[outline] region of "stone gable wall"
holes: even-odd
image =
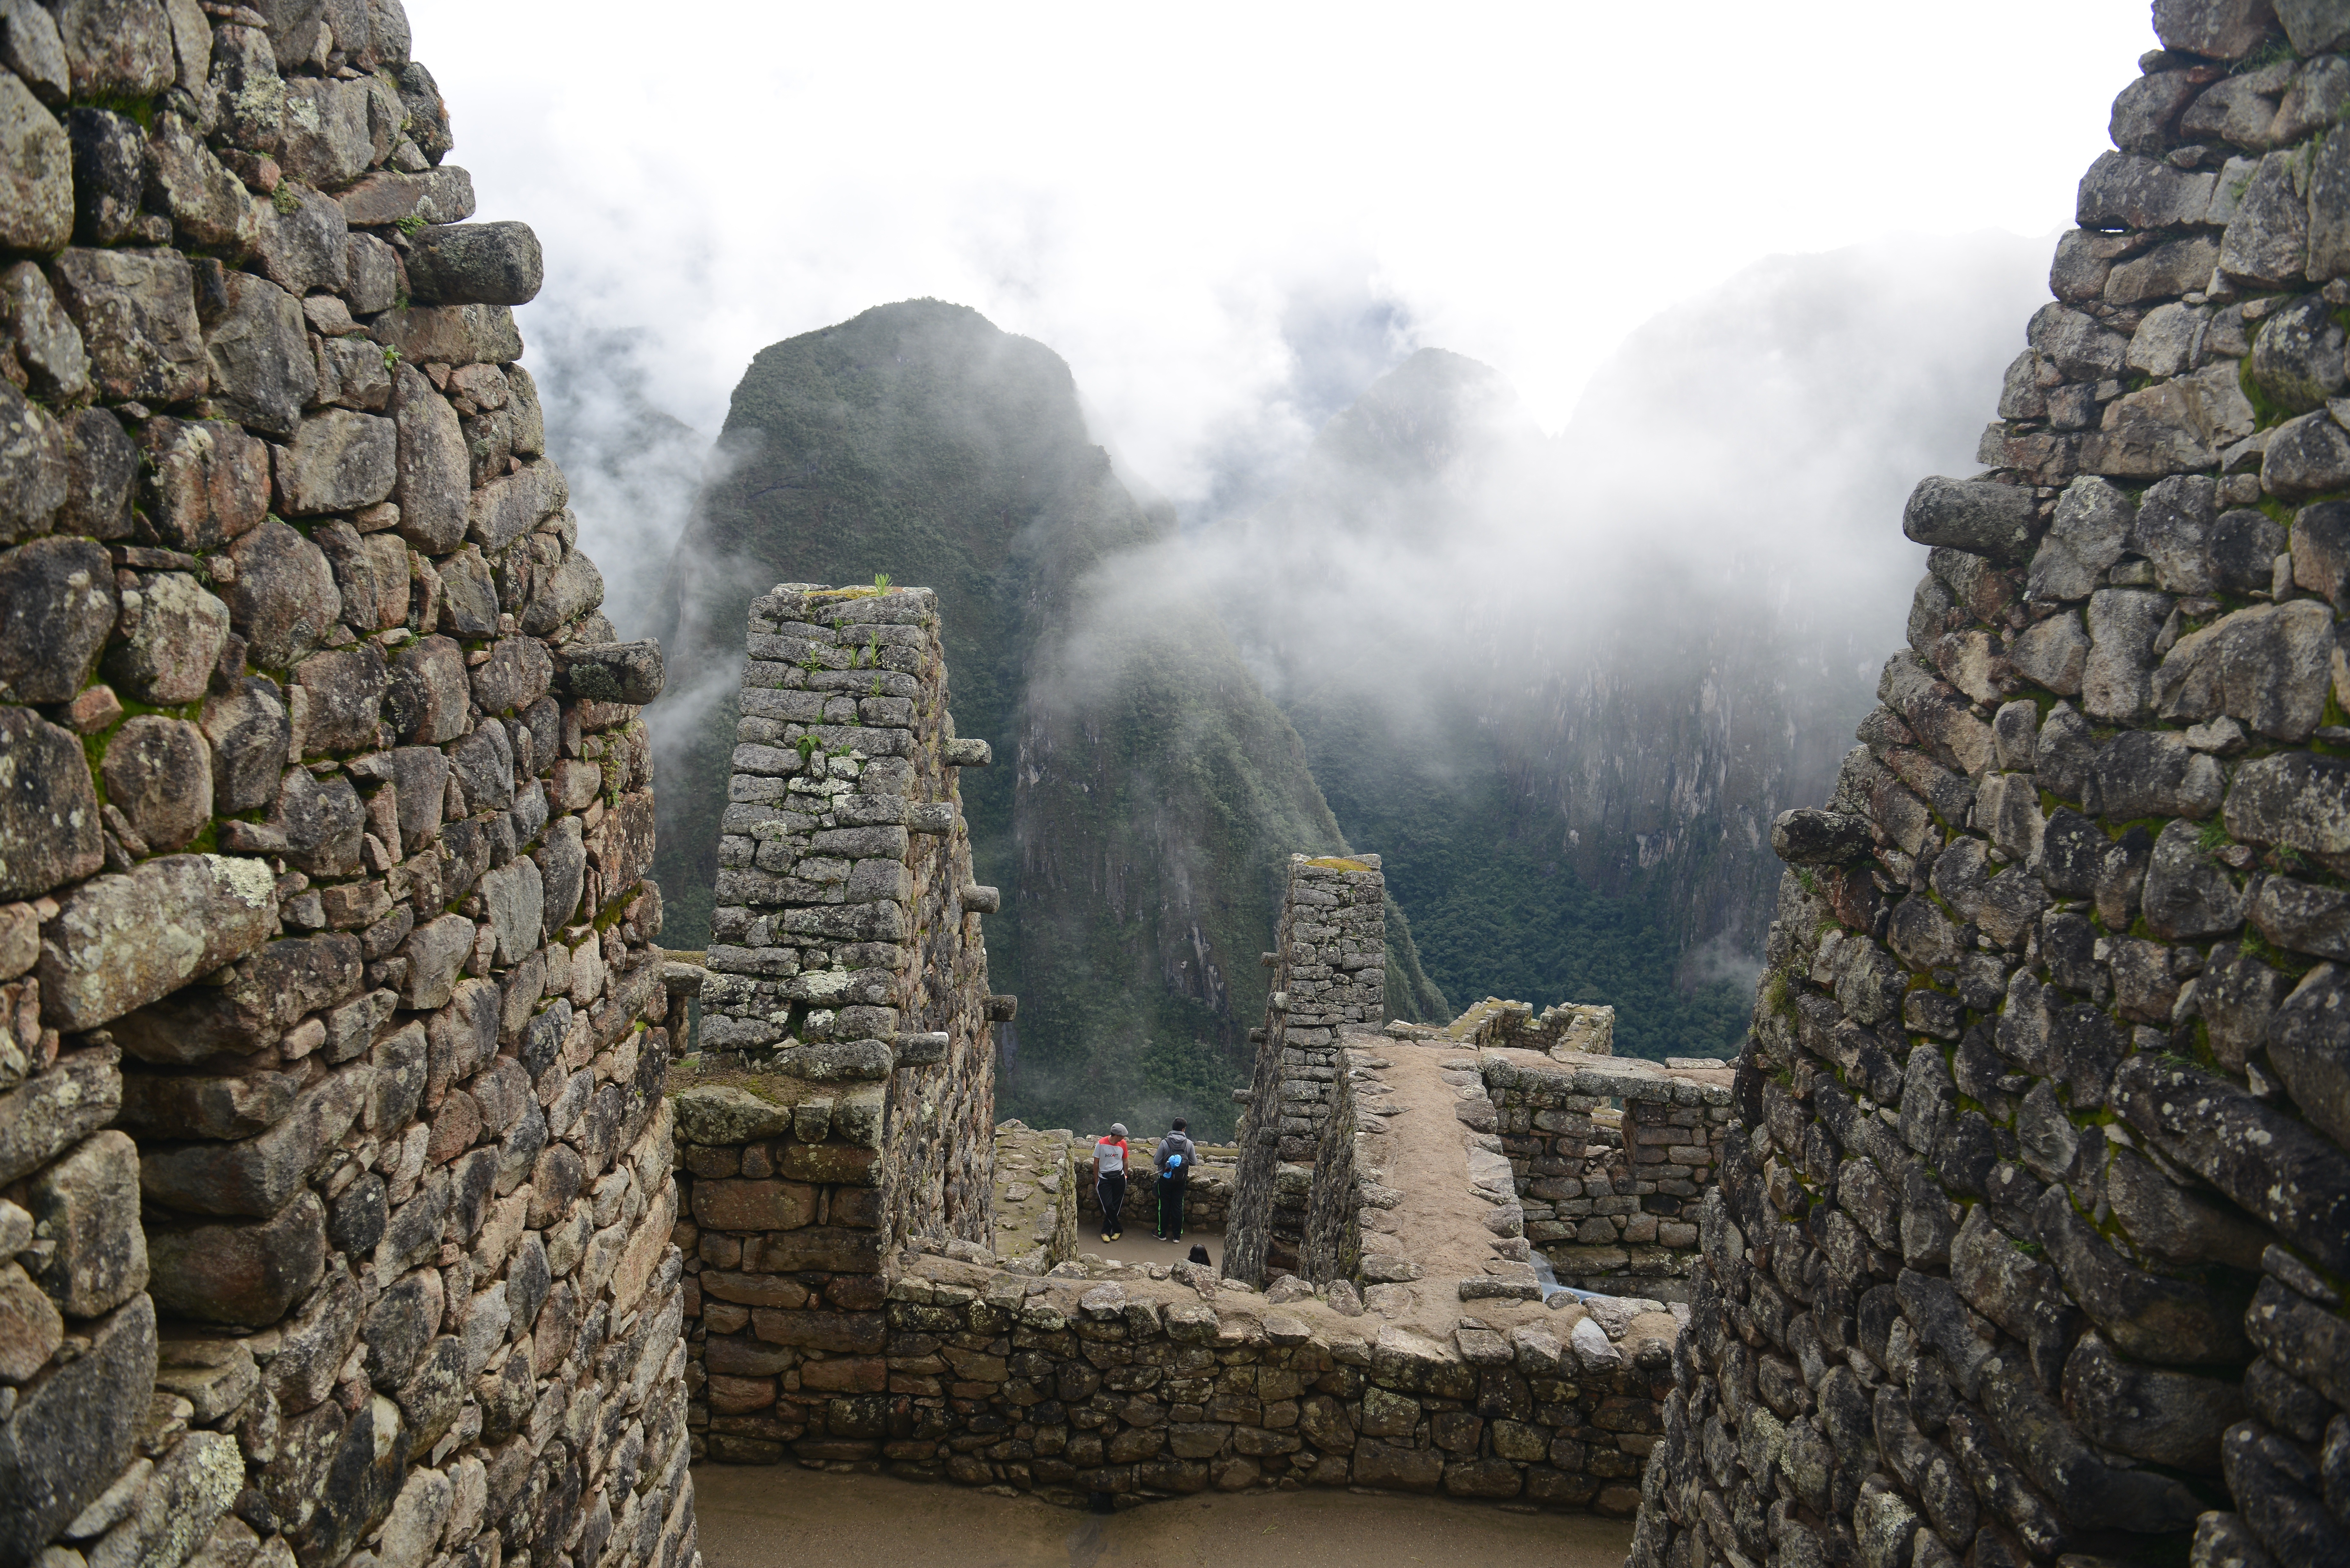
[[[511,309],[538,289],[539,246],[523,223],[467,223],[474,196],[398,0],[234,6],[187,0],[52,0],[0,11],[0,1563],[493,1568],[523,1563],[690,1568],[695,1560],[665,1080],[669,997],[654,957],[650,749],[636,709],[661,688],[659,649],[616,643],[555,466]]]
[[[981,916],[996,909],[995,890],[973,884],[957,783],[962,767],[987,765],[986,742],[954,738],[934,593],[928,589],[837,589],[786,584],[753,602],[730,805],[723,815],[700,1054],[677,1080],[688,1320],[696,1451],[733,1462],[866,1460],[879,1455],[876,1400],[888,1392],[885,1271],[911,1240],[994,1247],[993,1020],[1011,1016],[1011,998],[989,996]],[[1074,1203],[1025,1203],[1018,1214],[1047,1267],[1075,1222]],[[1066,1144],[1039,1136],[1057,1159]]]
[[[1773,827],[1785,874],[1715,1189],[1700,1207],[1701,1260],[1632,1555],[1638,1568],[1729,1562],[1991,1568],[2058,1559],[2285,1564],[2350,1560],[2350,1116],[2345,986],[2350,758],[2339,611],[2350,607],[2343,307],[2350,305],[2350,139],[2336,123],[2350,95],[2350,14],[2294,0],[2158,0],[2158,50],[2113,103],[2113,143],[2081,181],[2077,212],[1981,446],[1982,477],[1925,480],[1907,505],[1904,531],[1932,550],[1908,626],[1826,810],[1788,813]]]
[[[1274,954],[1267,955],[1275,974],[1263,1027],[1251,1032],[1258,1050],[1245,1115],[1235,1135],[1242,1152],[1227,1217],[1222,1264],[1225,1276],[1252,1283],[1299,1269],[1315,1154],[1344,1068],[1336,1039],[1341,1025],[1377,1024],[1385,1015],[1384,881],[1378,857],[1320,860],[1292,855]]]

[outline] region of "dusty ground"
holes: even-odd
[[[1147,1227],[1131,1223],[1118,1241],[1104,1244],[1090,1228],[1080,1231],[1076,1244],[1079,1254],[1096,1253],[1106,1259],[1127,1262],[1170,1264],[1187,1260],[1194,1244],[1206,1247],[1211,1265],[1221,1265],[1222,1244],[1222,1231],[1187,1231],[1181,1243],[1156,1241]]]
[[[1026,1498],[1004,1498],[945,1485],[920,1485],[885,1477],[830,1474],[786,1467],[702,1466],[694,1470],[701,1545],[708,1568],[769,1568],[944,1560],[961,1568],[1158,1568],[1278,1564],[1283,1568],[1457,1568],[1458,1564],[1521,1563],[1552,1568],[1620,1568],[1631,1542],[1632,1524],[1592,1516],[1543,1514],[1438,1499],[1369,1496],[1336,1490],[1206,1495],[1151,1504],[1107,1516],[1078,1513]]]

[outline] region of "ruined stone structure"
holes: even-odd
[[[1226,1223],[1222,1265],[1227,1278],[1259,1284],[1272,1270],[1296,1272],[1306,1228],[1307,1175],[1347,1082],[1340,1067],[1336,1034],[1342,1024],[1377,1024],[1385,1015],[1384,880],[1377,856],[1347,859],[1294,855],[1290,860],[1274,952],[1263,955],[1275,978],[1263,1026],[1250,1034],[1258,1050],[1245,1117],[1236,1135],[1242,1152]]]
[[[691,1423],[713,1458],[745,1460],[870,1457],[887,1384],[884,1267],[913,1238],[992,1245],[993,1017],[1011,1015],[1011,998],[990,998],[980,916],[997,908],[995,890],[973,884],[957,784],[961,768],[988,764],[986,742],[954,738],[935,597],[930,590],[783,586],[753,603],[730,802],[723,816],[701,1051],[679,1099],[689,1320],[698,1398]],[[1048,1251],[1064,1219],[1046,1220]]]
[[[2159,50],[2114,103],[2113,142],[2081,182],[2078,213],[1981,448],[1989,474],[1919,484],[1904,528],[1933,551],[1908,628],[1826,810],[1791,812],[1773,827],[1785,874],[1716,1189],[1700,1206],[1702,1255],[1632,1554],[1639,1568],[1725,1563],[1990,1568],[2063,1558],[2255,1565],[2350,1562],[2350,1034],[2345,1034],[2346,692],[2336,614],[2350,604],[2350,470],[2341,308],[2350,302],[2350,139],[2331,127],[2350,97],[2350,11],[2297,0],[2157,0]]]
[[[1569,1052],[1555,1060],[1494,1054],[1482,1058],[1482,1079],[1490,1116],[1481,1112],[1470,1125],[1498,1133],[1511,1162],[1526,1238],[1548,1258],[1559,1282],[1586,1291],[1687,1301],[1685,1280],[1697,1258],[1696,1216],[1703,1192],[1712,1185],[1731,1113],[1729,1072],[1719,1068],[1668,1067],[1635,1061],[1575,1063]]]
[[[615,642],[554,464],[510,310],[539,285],[539,247],[523,224],[464,224],[474,198],[397,0],[281,0],[253,9],[187,0],[14,0],[0,23],[0,1563],[421,1567],[695,1563],[666,1073],[649,752],[636,708],[660,689],[659,650]]]
[[[954,774],[986,753],[952,737],[931,596],[785,587],[758,602],[726,838],[702,1054],[671,1081],[679,1139],[693,1443],[711,1460],[846,1467],[1028,1490],[1069,1504],[1263,1486],[1370,1485],[1629,1514],[1640,1464],[1656,1441],[1676,1319],[1655,1299],[1546,1307],[1522,1234],[1511,1162],[1461,1096],[1490,1059],[1530,1054],[1380,1033],[1382,890],[1375,861],[1293,861],[1282,996],[1277,998],[1240,1175],[1204,1183],[1227,1221],[1287,1260],[1263,1293],[1206,1268],[1107,1263],[1082,1251],[1084,1143],[1065,1132],[972,1126],[988,1105],[991,1015],[978,915],[993,900],[968,883]],[[1383,1187],[1390,1168],[1427,1161],[1440,1174],[1419,1193]]]

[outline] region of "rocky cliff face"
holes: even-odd
[[[1931,564],[1825,809],[1788,812],[1772,829],[1783,875],[1718,1189],[1705,1200],[1700,1265],[1631,1561],[2007,1564],[2095,1557],[2220,1565],[2350,1561],[2350,1322],[2343,1313],[2350,1260],[2350,1033],[2345,1030],[2345,787],[2339,613],[2350,601],[2342,310],[2350,295],[2350,144],[2332,127],[2350,93],[2350,15],[2324,5],[2163,0],[2153,10],[2161,43],[2114,103],[2113,143],[2080,182],[2077,212],[1980,450],[1987,474],[1919,483],[1902,520]]]
[[[778,581],[856,583],[879,574],[936,589],[953,683],[955,723],[994,747],[999,765],[963,785],[974,875],[1004,897],[989,944],[995,987],[1022,998],[1017,1023],[1006,1029],[1003,1109],[1035,1123],[1187,1114],[1213,1132],[1230,1120],[1229,1087],[1247,1075],[1246,1028],[1261,1009],[1279,869],[1293,846],[1344,847],[1293,734],[1198,600],[1153,598],[1141,615],[1121,614],[1118,582],[1098,569],[1165,537],[1172,519],[1138,504],[1085,430],[1067,367],[1042,345],[999,331],[970,309],[923,300],[888,306],[762,351],[736,392],[723,441],[733,467],[705,496],[672,564],[666,629],[680,687],[718,682],[705,708],[680,707],[677,788],[664,794],[662,864],[685,929],[706,916],[723,779],[739,718],[731,697],[749,600]],[[1414,960],[1402,949],[1399,984],[1409,1002]]]

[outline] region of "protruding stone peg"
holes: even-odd
[[[996,913],[1002,905],[998,888],[975,884],[963,886],[960,890],[960,900],[965,911],[987,914]]]
[[[973,738],[959,738],[945,742],[944,759],[948,765],[961,767],[987,767],[992,763],[992,748],[986,741]]]
[[[1011,1022],[1016,1017],[1017,1004],[1017,996],[1006,994],[994,994],[987,997],[984,1005],[984,1012],[988,1021],[1001,1023]]]
[[[1859,816],[1808,808],[1783,811],[1772,824],[1773,850],[1785,863],[1803,865],[1834,864],[1858,858],[1869,853],[1873,843],[1867,822]]]
[[[949,1044],[949,1034],[944,1032],[899,1033],[895,1039],[896,1064],[899,1067],[936,1064],[944,1062]]]
[[[584,700],[643,705],[658,698],[665,683],[663,656],[657,641],[646,639],[636,642],[574,645],[554,649],[556,682],[567,695]]]

